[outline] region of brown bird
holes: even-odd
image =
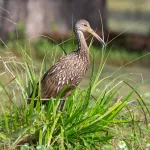
[[[87,70],[90,63],[89,56],[88,47],[83,33],[87,32],[91,34],[97,38],[103,45],[105,45],[104,41],[93,31],[88,22],[89,21],[83,20],[78,20],[74,27],[74,32],[78,41],[78,49],[72,52],[68,55],[62,57],[45,73],[41,81],[41,98],[46,99],[48,99],[52,97],[54,98],[62,91],[63,91],[61,97],[65,97],[69,96],[69,95],[73,89],[75,89],[80,82],[84,76]],[[60,102],[59,107],[63,107],[62,106],[64,102]],[[38,95],[36,91],[36,96]]]

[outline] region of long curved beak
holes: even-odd
[[[97,40],[101,42],[104,46],[106,46],[105,42],[94,32],[90,27],[88,30],[88,32],[94,36],[96,39],[97,37]]]

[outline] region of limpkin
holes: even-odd
[[[69,95],[73,89],[75,89],[80,82],[84,76],[88,68],[90,62],[89,60],[89,56],[88,47],[83,33],[87,32],[91,34],[97,38],[103,45],[105,45],[104,41],[94,32],[90,26],[89,22],[85,20],[78,20],[75,25],[74,28],[74,32],[78,41],[78,49],[72,52],[68,55],[62,57],[46,72],[42,78],[41,83],[41,98],[46,99],[48,99],[52,97],[55,98],[61,91],[64,87],[67,87],[64,91],[62,95],[62,97],[66,97],[69,96]],[[60,102],[59,108],[60,106],[64,104],[64,102]],[[37,93],[36,91],[36,95],[37,97]]]

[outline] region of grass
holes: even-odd
[[[22,46],[16,42],[19,50],[18,54],[21,59],[19,59],[12,54],[6,52],[10,52],[10,50],[6,50],[5,52],[8,58],[2,56],[1,61],[5,70],[4,75],[9,77],[6,84],[1,80],[0,87],[1,100],[0,105],[1,110],[0,115],[0,149],[19,149],[23,150],[30,149],[44,150],[51,149],[102,149],[104,150],[109,149],[145,149],[149,146],[150,126],[149,118],[150,112],[149,106],[146,105],[145,100],[137,90],[140,85],[131,85],[130,83],[126,83],[121,77],[126,75],[118,75],[106,86],[99,92],[97,96],[93,96],[97,87],[102,84],[105,80],[114,76],[114,72],[108,76],[101,78],[102,72],[109,55],[105,48],[90,51],[92,68],[92,71],[89,84],[85,89],[81,89],[80,86],[68,97],[66,106],[63,112],[56,113],[57,108],[60,98],[58,97],[54,99],[50,98],[46,105],[41,105],[42,100],[39,96],[35,109],[34,107],[36,83],[39,81],[42,75],[47,69],[47,56],[50,52],[45,50],[50,47],[47,41],[44,46],[45,56],[42,63],[39,75],[37,76],[37,71],[32,56],[32,49],[31,45],[26,45]],[[58,45],[52,46],[51,56],[48,61],[50,61],[52,65],[60,54],[60,46],[70,49],[71,46],[68,46],[63,43]],[[124,97],[118,97],[118,92],[123,86],[127,86],[131,88],[131,91]],[[31,99],[31,103],[27,105],[27,99],[33,87],[34,91]],[[95,70],[95,61],[99,66],[96,72]],[[131,95],[136,94],[136,98],[134,101]],[[101,59],[95,59],[98,54],[101,56]]]
[[[150,58],[149,52],[145,51],[141,52],[132,52],[124,48],[117,46],[113,46],[115,47],[109,48],[106,50],[106,55],[108,55],[107,61],[106,64],[112,64],[118,66],[124,65],[124,64],[128,63],[128,66],[149,66]],[[101,57],[100,55],[96,55],[95,58],[96,63]],[[97,52],[100,50],[97,47],[93,47],[92,50]],[[137,60],[135,61],[133,62],[135,63],[130,63],[134,60]],[[111,50],[111,51],[108,50],[112,49]]]
[[[14,44],[14,41],[8,41],[7,45],[10,50],[11,48],[11,52],[13,52],[16,56],[20,57],[22,55],[20,52],[20,46],[21,44],[22,48],[32,55],[34,60],[37,62],[35,65],[38,64],[39,60],[42,61],[44,57],[48,55],[46,58],[47,63],[54,58],[57,60],[62,54],[61,50],[62,51],[63,50],[67,53],[69,53],[78,46],[74,45],[71,42],[71,40],[67,40],[66,42],[62,42],[61,47],[48,39],[45,39],[37,38],[37,40],[32,40],[34,41],[30,43],[30,46],[28,42],[26,43],[24,40],[19,43],[19,46],[18,44]],[[108,47],[106,50],[106,56],[109,53],[106,64],[110,64],[119,65],[127,63],[138,58],[140,58],[140,59],[130,65],[140,65],[149,66],[150,55],[149,54],[146,50],[142,52],[132,52],[124,48],[118,46],[114,46],[112,47]],[[95,54],[94,59],[96,63],[100,61],[98,60],[101,59],[101,55],[99,54],[100,48],[99,50],[99,46],[92,46],[91,49],[91,51],[95,51]],[[5,50],[7,50],[5,47],[1,46],[0,49],[1,55],[3,56]],[[49,59],[48,57],[50,56],[51,58]],[[108,51],[111,49],[111,52]]]

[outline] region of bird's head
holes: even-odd
[[[86,32],[90,33],[91,34],[95,37],[105,46],[106,46],[105,42],[100,38],[90,26],[89,22],[85,20],[78,20],[76,24],[75,23],[75,28],[77,31]]]

